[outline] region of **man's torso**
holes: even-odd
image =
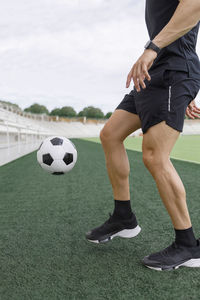
[[[200,79],[200,64],[199,59],[196,53],[196,46],[199,27],[199,22],[194,28],[185,35],[180,38],[168,46],[162,49],[150,70],[152,70],[159,66],[164,65],[167,69],[176,70],[188,71],[191,77],[195,77]],[[164,28],[170,20],[174,13],[179,3],[179,0],[146,0],[146,8],[145,15],[146,23],[149,35],[151,40]]]

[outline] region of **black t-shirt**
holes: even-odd
[[[164,65],[168,69],[173,70],[177,70],[188,71],[191,77],[200,78],[200,64],[199,59],[196,53],[196,47],[197,39],[199,28],[199,22],[195,27],[186,34],[171,44],[166,47],[162,49],[151,68],[152,71],[155,68],[160,65]],[[151,40],[162,30],[169,21],[173,15],[179,3],[179,0],[146,0],[146,8],[145,15],[146,23],[149,35]]]

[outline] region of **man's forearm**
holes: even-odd
[[[188,32],[199,22],[200,18],[200,0],[180,0],[180,2],[174,14],[169,22],[153,40],[153,41],[159,48],[163,48],[167,46],[184,35]]]

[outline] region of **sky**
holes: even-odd
[[[45,105],[49,110],[64,106],[72,106],[77,112],[90,105],[101,108],[103,112],[113,111],[126,94],[133,88],[133,83],[128,90],[125,86],[127,74],[137,59],[142,53],[148,37],[144,19],[144,0],[36,0],[32,1],[22,0],[1,0],[0,35],[0,99],[16,103],[23,109],[36,102]],[[200,56],[200,44],[198,39],[197,51]]]

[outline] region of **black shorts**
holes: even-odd
[[[200,88],[200,80],[190,77],[188,72],[163,69],[164,68],[155,70],[151,74],[151,81],[145,80],[146,89],[142,89],[138,93],[135,88],[128,94],[126,94],[121,102],[116,109],[122,109],[138,115],[141,121],[143,134],[144,132],[145,134],[150,127],[164,121],[171,127],[181,132],[183,130],[183,126],[186,109],[189,104],[196,96]]]

